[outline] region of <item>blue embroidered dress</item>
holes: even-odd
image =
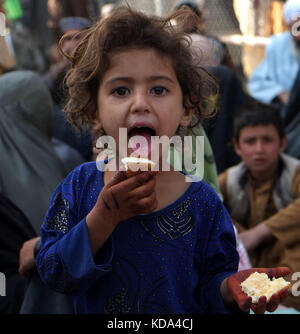
[[[51,200],[50,206],[41,230],[42,248],[36,259],[39,272],[43,281],[55,290],[64,293],[74,295],[75,313],[94,314],[113,313],[172,314],[227,313],[220,292],[220,284],[228,276],[237,271],[238,261],[234,233],[230,217],[215,192],[205,182],[194,182],[182,196],[171,205],[155,213],[137,216],[126,221],[121,222],[94,259],[91,251],[85,218],[95,204],[103,185],[103,173],[97,169],[96,163],[87,163],[75,169],[56,190]]]

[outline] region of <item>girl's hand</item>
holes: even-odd
[[[268,303],[266,301],[266,296],[260,297],[259,302],[256,304],[252,303],[252,299],[246,294],[242,291],[240,284],[250,275],[255,272],[262,273],[266,273],[270,279],[274,278],[282,277],[286,276],[290,274],[289,268],[285,267],[281,267],[277,268],[254,268],[238,272],[232,275],[223,281],[221,288],[222,295],[226,304],[235,301],[238,305],[241,310],[247,313],[251,308],[254,313],[261,314],[265,313],[265,311],[272,312],[276,310],[278,306],[286,297],[288,293],[288,288],[284,288],[278,293],[272,296]]]
[[[126,172],[118,172],[108,184],[104,186],[104,187],[99,195],[95,206],[86,218],[86,222],[89,235],[90,244],[93,255],[96,255],[97,253],[107,240],[120,222],[128,219],[140,214],[152,213],[157,207],[158,203],[156,198],[155,189],[155,176],[158,172],[144,172],[128,179],[127,180]]]
[[[155,192],[155,176],[158,172],[144,172],[127,179],[125,172],[121,171],[116,174],[113,178],[102,190],[98,198],[96,206],[110,216],[116,224],[139,214],[145,214],[153,212],[157,207],[158,205]]]

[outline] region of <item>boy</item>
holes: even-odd
[[[286,138],[279,112],[271,107],[257,102],[253,102],[244,108],[242,112],[236,117],[234,125],[234,147],[236,152],[242,159],[241,163],[228,169],[219,176],[221,191],[224,197],[224,201],[239,232],[239,236],[242,240],[249,254],[253,266],[271,267],[283,264],[289,266],[292,272],[300,270],[299,254],[300,240],[300,162],[293,158],[283,153],[286,143]],[[286,305],[300,309],[300,304],[295,297],[290,296],[286,300]]]

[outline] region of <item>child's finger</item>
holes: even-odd
[[[258,301],[258,303],[252,303],[251,308],[255,314],[264,314],[266,310],[266,298],[265,296],[261,296]]]
[[[126,174],[126,172],[124,171],[118,171],[114,176],[110,182],[109,182],[107,186],[111,187],[112,186],[121,182],[127,179]]]
[[[144,172],[142,173],[129,178],[124,181],[124,188],[126,184],[126,191],[130,192],[137,188],[142,186],[148,182],[152,179],[153,179],[156,174],[155,172]]]
[[[268,277],[271,278],[276,277],[274,278],[284,277],[290,274],[290,269],[287,267],[279,267],[277,268],[270,268],[267,273]]]
[[[135,189],[130,192],[131,198],[134,200],[139,200],[143,198],[145,198],[151,195],[155,192],[155,185],[156,183],[154,178],[152,178],[146,183],[139,187]]]
[[[239,305],[239,309],[243,311],[244,312],[248,312],[250,310],[252,299],[251,297],[246,296],[242,298],[241,298],[238,304]]]
[[[153,203],[156,201],[156,197],[155,194],[153,194],[145,198],[140,199],[137,203],[136,201],[135,207],[138,212],[138,214],[150,212],[149,210],[153,207]]]
[[[129,191],[145,183],[149,180],[154,176],[153,172],[145,172],[137,175],[128,179],[126,173],[126,171],[121,170],[116,173],[112,179],[107,185],[107,187],[110,187],[118,184],[122,182],[122,181],[126,181],[126,187],[128,191]]]
[[[273,295],[272,296],[270,300],[267,305],[266,310],[269,312],[274,312],[277,308],[280,302],[280,297],[278,293]]]
[[[279,294],[280,303],[282,303],[287,296],[289,291],[288,287],[286,288],[285,288],[279,291],[278,296]]]

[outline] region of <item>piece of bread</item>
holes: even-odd
[[[126,170],[126,173],[128,178],[143,172],[145,171],[149,171],[154,170],[154,168],[156,164],[152,161],[148,159],[144,158],[132,157],[127,157],[121,160],[124,165]]]
[[[273,294],[277,293],[282,289],[290,286],[290,282],[288,282],[281,277],[276,279],[274,277],[271,281],[267,275],[268,274],[255,272],[249,276],[246,280],[241,283],[242,291],[246,293],[248,296],[252,297],[252,303],[258,303],[259,298],[262,296],[266,296],[267,302],[268,302]]]

